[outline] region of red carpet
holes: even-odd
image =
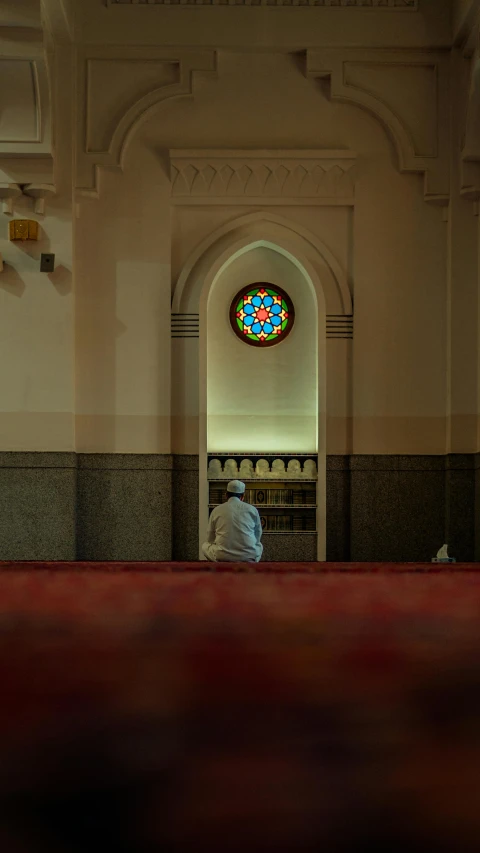
[[[98,850],[120,853],[208,851],[336,851],[356,853],[376,847],[385,851],[476,851],[480,837],[480,577],[475,567],[381,566],[261,564],[261,572],[232,565],[205,572],[205,564],[133,564],[56,566],[4,564],[0,573],[0,849],[10,853],[65,853]]]
[[[19,563],[0,561],[0,571],[17,571],[21,569],[28,571],[48,570],[53,571],[100,571],[114,573],[125,571],[130,572],[179,573],[191,572],[242,573],[268,574],[291,573],[309,574],[342,573],[378,574],[395,573],[455,573],[480,572],[480,563],[459,563],[445,564],[423,563],[373,563],[351,562],[342,563],[328,562],[263,562],[258,564],[229,562],[212,564],[204,561],[184,562],[46,562],[39,561]]]

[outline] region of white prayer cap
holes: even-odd
[[[245,484],[238,480],[233,480],[228,483],[227,488],[227,492],[236,495],[243,495],[245,492]]]

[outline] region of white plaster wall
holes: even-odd
[[[74,407],[73,384],[74,362],[73,337],[73,305],[71,255],[72,228],[70,212],[56,199],[40,222],[40,238],[38,242],[17,243],[7,240],[8,219],[4,216],[0,236],[0,248],[5,264],[0,280],[0,449],[14,451],[70,451],[74,449]],[[33,201],[24,197],[15,204],[15,218],[38,219],[33,212]],[[43,251],[56,254],[56,270],[50,274],[40,273],[40,255]]]
[[[77,450],[81,452],[108,452],[141,453],[170,452],[170,239],[168,181],[155,152],[149,151],[140,136],[130,149],[124,172],[108,172],[103,176],[100,198],[80,201],[76,226],[76,265],[78,285],[76,292],[76,429]]]
[[[345,45],[399,48],[388,55],[399,66],[379,72],[375,51],[363,53],[352,79],[360,90],[374,91],[400,118],[417,154],[428,157],[442,141],[448,110],[436,117],[434,96],[423,105],[410,96],[412,77],[431,87],[430,48],[449,47],[452,31],[478,0],[421,0],[418,14],[356,9],[234,8],[170,9],[142,3],[110,9],[94,0],[76,4],[79,39],[93,44],[78,51],[78,81],[73,86],[70,50],[57,45],[56,56],[66,52],[64,64],[53,65],[57,189],[61,192],[42,222],[45,243],[24,250],[7,242],[5,217],[0,242],[7,266],[0,279],[2,445],[7,449],[70,449],[73,445],[73,399],[76,394],[77,449],[150,452],[171,450],[172,395],[176,452],[196,452],[198,393],[195,383],[197,342],[185,345],[187,385],[181,386],[179,402],[170,383],[170,293],[185,257],[205,235],[240,213],[228,205],[182,209],[171,240],[169,187],[165,171],[165,149],[182,147],[249,148],[350,148],[358,153],[355,211],[292,207],[282,213],[318,234],[346,269],[354,299],[355,337],[353,342],[328,341],[327,452],[416,453],[469,452],[477,412],[472,404],[476,381],[472,339],[463,347],[464,318],[474,316],[477,297],[463,272],[464,258],[472,259],[478,247],[464,210],[447,227],[439,208],[425,204],[422,175],[400,174],[395,149],[377,119],[357,107],[330,100],[328,85],[306,77],[304,55],[274,53],[280,44],[288,50],[314,46],[327,71],[336,46],[342,56]],[[75,232],[76,367],[73,381],[73,295],[70,291],[72,226],[70,198],[72,157],[81,160],[88,141],[83,124],[88,111],[90,141],[104,141],[119,119],[115,105],[101,99],[98,114],[87,103],[81,64],[92,46],[99,61],[118,59],[129,71],[127,96],[143,92],[150,45],[156,49],[160,42],[220,48],[216,73],[196,74],[193,95],[162,105],[134,135],[121,172],[102,171],[99,199],[80,201]],[[24,184],[48,173],[51,159],[34,156],[50,151],[47,131],[43,143],[5,151],[17,160],[14,180]],[[4,59],[43,60],[41,38],[10,29],[0,34],[0,53]],[[38,4],[24,0],[16,4],[0,3],[1,23],[35,24]],[[56,252],[60,271],[54,281],[38,272],[36,254],[42,246]],[[401,48],[426,48],[420,64]],[[65,117],[71,105],[78,111],[72,134]],[[312,26],[313,14],[321,26],[322,51],[318,49],[320,28]],[[172,62],[183,49],[163,53]],[[448,419],[457,423],[448,441]],[[237,45],[238,51],[222,50],[222,44]],[[31,111],[20,116],[23,128]],[[127,57],[127,45],[137,44]]]
[[[446,449],[446,335],[447,315],[446,292],[446,226],[441,208],[424,203],[420,178],[402,175],[394,168],[388,142],[379,126],[371,122],[368,114],[360,112],[356,124],[357,150],[361,152],[362,163],[357,182],[354,230],[355,331],[353,346],[353,453],[444,453]]]
[[[446,447],[446,228],[441,209],[424,203],[422,177],[399,173],[392,144],[375,118],[358,108],[329,102],[317,84],[303,79],[289,56],[221,56],[218,79],[200,81],[194,102],[176,102],[164,108],[161,135],[176,147],[191,145],[225,147],[346,147],[358,152],[355,212],[350,221],[345,210],[314,208],[284,208],[281,214],[305,225],[329,246],[347,271],[354,300],[355,332],[354,345],[328,341],[327,418],[328,436],[327,453],[443,453]],[[172,262],[176,271],[186,255],[208,232],[249,208],[208,207],[177,213]],[[295,105],[295,122],[289,122],[287,104]],[[155,132],[153,122],[146,133]]]
[[[359,108],[330,101],[317,81],[306,79],[293,57],[279,54],[226,54],[220,55],[217,75],[198,79],[194,98],[174,100],[158,108],[137,134],[124,162],[124,172],[102,172],[99,200],[82,202],[77,234],[77,433],[80,449],[149,451],[170,449],[170,361],[169,294],[184,260],[205,236],[251,208],[204,204],[175,212],[172,246],[170,242],[170,201],[165,165],[167,148],[348,148],[358,152],[355,210],[290,207],[275,210],[304,225],[329,247],[346,272],[354,298],[355,342],[328,342],[327,453],[442,453],[446,447],[446,228],[441,209],[424,203],[422,176],[400,173],[392,144],[375,118]],[[196,453],[197,415],[196,375],[176,365],[173,375],[175,451]],[[131,310],[140,296],[137,327],[132,327]],[[411,79],[400,68],[396,85]],[[124,289],[123,307],[118,314],[119,287]],[[191,365],[195,366],[196,342],[192,342]],[[183,370],[182,382],[175,371]]]
[[[317,374],[317,309],[315,295],[302,273],[290,260],[270,248],[258,247],[246,252],[230,264],[219,276],[210,292],[207,308],[207,443],[209,452],[242,451],[258,451],[315,452],[317,448],[318,379]],[[249,346],[235,336],[230,326],[229,315],[231,300],[242,287],[257,281],[265,281],[284,288],[294,301],[296,315],[293,330],[285,340],[273,347],[262,349]]]

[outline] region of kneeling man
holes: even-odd
[[[258,510],[253,506],[244,502],[245,484],[237,479],[227,483],[227,502],[215,507],[210,516],[206,542],[202,546],[203,553],[209,561],[218,562],[226,561],[237,562],[259,562],[264,548],[261,543],[262,529]]]

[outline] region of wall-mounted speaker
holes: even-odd
[[[55,255],[48,253],[42,253],[41,256],[40,271],[46,273],[54,271],[55,267]]]

